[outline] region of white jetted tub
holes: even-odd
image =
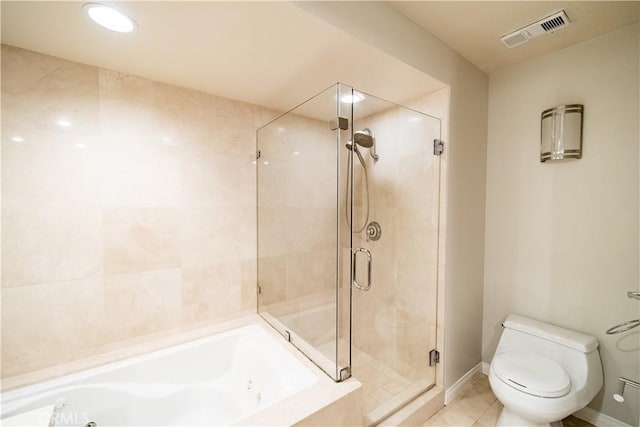
[[[209,426],[243,424],[242,419],[256,419],[255,414],[290,396],[316,385],[320,378],[280,343],[261,325],[253,324],[147,354],[27,387],[2,393],[2,425],[37,424],[47,426],[51,417],[51,426],[85,426],[91,422],[98,426]],[[9,421],[14,417],[30,413],[30,420]]]

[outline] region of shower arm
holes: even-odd
[[[370,153],[370,155],[375,162],[377,162],[379,159],[379,155],[377,155],[376,151],[376,147],[375,145],[371,148]]]

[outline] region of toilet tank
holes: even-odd
[[[585,334],[518,315],[509,315],[503,323],[504,329],[495,354],[513,351],[535,353],[549,358],[560,364],[570,376],[572,380],[573,387],[580,389],[584,387],[587,377],[600,378],[600,386],[602,382],[602,368],[599,354],[597,350],[598,342],[596,338]]]

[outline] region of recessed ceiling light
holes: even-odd
[[[16,142],[24,142],[24,138],[20,136],[16,135],[16,136],[11,137],[11,141]]]
[[[60,119],[56,122],[59,126],[64,127],[69,127],[73,124],[71,122],[65,119]]]
[[[137,26],[136,22],[133,19],[122,12],[110,6],[97,3],[88,3],[83,6],[83,9],[93,21],[105,28],[114,31],[123,33],[132,32]]]
[[[354,104],[359,102],[363,100],[364,96],[356,92],[353,92],[353,94],[348,94],[344,95],[340,98],[341,102]]]

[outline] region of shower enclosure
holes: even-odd
[[[336,382],[353,376],[363,383],[365,421],[374,425],[432,386],[435,380],[435,366],[430,366],[429,351],[436,348],[436,319],[440,167],[440,157],[434,153],[434,141],[440,138],[440,120],[362,92],[343,84],[336,84],[258,130],[256,163],[257,169],[258,313]]]

